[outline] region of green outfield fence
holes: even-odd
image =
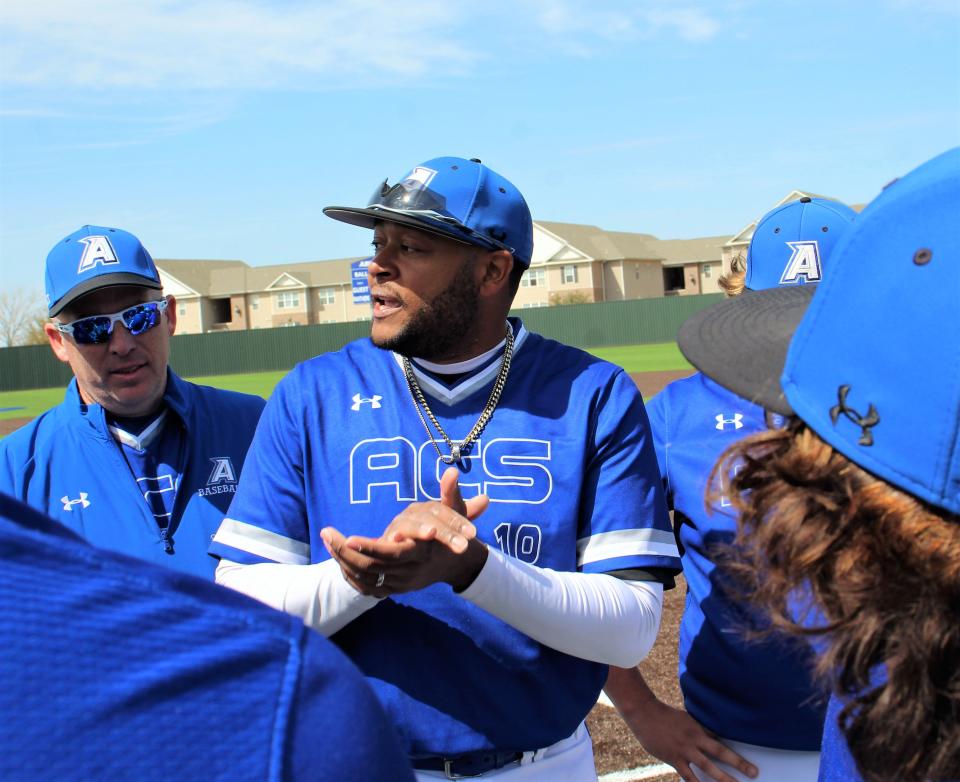
[[[182,376],[191,377],[291,369],[298,362],[318,354],[338,349],[348,342],[367,335],[370,327],[368,321],[175,336],[171,341],[171,366]],[[665,342],[673,341],[682,322],[689,316],[722,298],[721,293],[516,310],[512,314],[520,316],[530,330],[575,346],[586,348]],[[0,392],[64,386],[72,376],[68,367],[55,359],[47,345],[0,349]]]

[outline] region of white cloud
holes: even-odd
[[[438,0],[396,3],[373,0],[347,0],[336,3],[269,3],[262,0],[214,0],[198,4],[167,0],[89,0],[68,4],[55,0],[5,0],[0,6],[0,46],[3,50],[2,81],[19,86],[237,89],[283,87],[335,87],[350,79],[415,78],[440,67],[448,71],[467,66],[475,58],[444,33],[456,16],[453,7]]]
[[[588,6],[568,0],[487,0],[485,4],[451,3],[444,0],[337,0],[333,2],[262,0],[209,0],[200,3],[181,0],[86,0],[68,3],[61,0],[4,0],[0,5],[0,82],[8,86],[96,89],[326,89],[441,80],[471,72],[477,64],[511,51],[520,40],[536,50],[539,40],[548,43],[543,53],[588,56],[613,45],[662,36],[695,43],[713,38],[722,27],[716,17],[697,5],[678,5],[668,0],[623,1],[597,0]]]
[[[643,2],[622,3],[603,0],[586,5],[565,0],[529,0],[524,4],[533,12],[536,22],[545,34],[564,39],[570,44],[586,51],[605,41],[626,41],[648,39],[665,34],[674,35],[686,41],[705,41],[716,36],[722,25],[715,15],[696,5],[679,5],[668,0],[647,0]]]

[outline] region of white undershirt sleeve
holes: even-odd
[[[246,565],[221,559],[215,574],[217,583],[247,595],[273,608],[300,617],[306,625],[326,636],[332,635],[378,603],[379,598],[362,595],[346,582],[336,561],[331,559],[318,564],[304,565],[265,563]]]
[[[628,581],[604,574],[556,571],[528,564],[490,548],[487,562],[473,583],[459,595],[545,645],[576,657],[625,668],[636,666],[650,652],[659,629],[662,609],[663,586],[660,582]]]

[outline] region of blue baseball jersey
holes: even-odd
[[[413,775],[382,709],[359,672],[331,642],[306,628],[298,619],[271,610],[252,600],[193,577],[90,546],[68,530],[12,498],[0,494],[0,630],[4,647],[0,662],[0,778],[13,781],[167,780],[281,781],[413,780]]]
[[[527,332],[515,321],[515,351],[506,386],[492,419],[460,465],[463,496],[488,495],[491,506],[476,522],[480,540],[528,563],[563,571],[605,572],[622,569],[644,569],[670,582],[680,563],[665,507],[643,403],[631,379],[620,369],[583,352]],[[414,501],[439,499],[439,479],[445,467],[418,417],[398,356],[362,340],[299,365],[274,391],[253,444],[239,490],[210,552],[237,562],[318,563],[328,558],[318,532],[330,524],[344,533],[378,537],[397,514]],[[484,749],[533,750],[571,735],[594,704],[606,677],[606,666],[581,660],[541,645],[440,585],[383,600],[332,637],[367,675],[412,756],[452,755]],[[434,413],[450,437],[462,437],[474,426],[487,400],[500,362],[494,361],[448,387],[420,371],[416,375]]]
[[[862,777],[851,754],[845,737],[838,721],[840,712],[844,704],[835,693],[831,695],[827,709],[823,732],[818,782],[862,782]]]
[[[686,708],[698,722],[725,738],[779,749],[813,751],[819,749],[825,698],[812,682],[812,654],[807,645],[784,636],[762,641],[744,639],[744,630],[760,628],[760,618],[725,591],[725,580],[717,566],[715,547],[732,543],[737,527],[726,496],[708,513],[704,503],[709,475],[722,452],[737,441],[767,428],[763,409],[733,394],[699,372],[690,377],[673,382],[649,402],[648,411],[668,504],[674,511],[674,523],[688,589],[680,631],[679,677]]]
[[[112,435],[102,406],[84,404],[72,379],[63,402],[0,442],[0,490],[55,518],[98,547],[119,551],[212,580],[216,562],[206,551],[235,492],[243,462],[265,402],[262,398],[188,383],[169,370],[164,400],[166,411],[165,427],[177,427],[163,475],[147,486],[138,481],[119,444]],[[164,535],[144,491],[162,490],[172,496],[172,513]]]

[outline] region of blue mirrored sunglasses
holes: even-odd
[[[100,344],[108,342],[113,331],[114,323],[122,322],[132,335],[138,336],[159,324],[161,313],[168,307],[168,300],[164,300],[141,303],[117,313],[92,316],[78,319],[69,323],[54,323],[59,332],[71,335],[76,343],[85,345]]]

